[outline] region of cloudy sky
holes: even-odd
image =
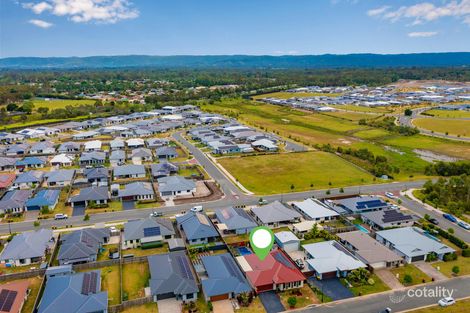
[[[76,56],[142,54],[155,55],[250,54],[259,55],[347,53],[395,53],[461,51],[470,51],[470,0],[396,0],[390,1],[370,0],[43,0],[0,0],[0,57],[23,56]]]

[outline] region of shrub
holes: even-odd
[[[458,275],[458,274],[460,271],[460,270],[459,266],[453,266],[452,270],[453,274]]]
[[[90,218],[89,214],[86,214],[83,219],[84,221],[88,221]]]
[[[412,283],[413,281],[413,279],[411,275],[409,274],[405,274],[403,279],[405,284],[409,284],[408,285]]]
[[[452,261],[457,259],[457,254],[455,253],[450,253],[452,254],[448,254],[444,255],[443,259],[445,262]]]
[[[213,311],[213,306],[211,301],[210,300],[207,304],[209,311]]]
[[[35,227],[39,227],[40,226],[40,222],[38,221],[34,221],[33,226]]]
[[[297,302],[297,301],[296,297],[289,297],[287,301],[290,307],[293,308],[296,306]]]
[[[467,249],[462,250],[462,256],[465,257],[470,257],[470,249],[467,248]]]

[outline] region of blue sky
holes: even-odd
[[[23,56],[76,56],[137,54],[160,55],[249,54],[258,55],[346,53],[400,53],[456,51],[470,51],[470,0],[421,0],[415,1],[331,0],[111,0],[0,0],[0,57]]]

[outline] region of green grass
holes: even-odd
[[[21,311],[23,313],[28,313],[33,312],[34,306],[34,304],[39,292],[42,280],[43,279],[39,277],[35,277],[30,279],[29,280],[30,283],[29,288],[31,291],[26,301],[24,302],[23,307]]]
[[[466,110],[458,110],[452,111],[444,110],[435,109],[431,110],[425,112],[438,118],[470,118],[470,111]]]
[[[423,283],[423,278],[426,282],[430,282],[431,278],[420,270],[415,266],[411,264],[407,264],[403,266],[400,266],[402,267],[392,269],[391,271],[394,275],[399,274],[399,281],[405,286],[410,286]],[[409,285],[404,282],[404,278],[406,274],[407,274],[411,275],[412,279],[412,281]]]
[[[460,271],[458,275],[461,276],[470,274],[470,257],[465,257],[459,256],[457,260],[446,262],[437,262],[432,264],[432,266],[436,268],[439,267],[439,271],[441,272],[448,277],[453,277],[452,268],[457,265],[460,269]]]
[[[78,270],[81,272],[86,272],[99,269],[101,272],[101,288],[104,292],[105,289],[108,293],[108,305],[115,305],[120,303],[120,271],[118,265],[109,266],[94,269]]]
[[[320,301],[315,293],[310,288],[307,283],[304,283],[303,287],[298,289],[291,290],[287,290],[282,292],[277,292],[280,297],[281,301],[286,309],[289,309],[290,307],[287,301],[291,297],[295,297],[297,301],[295,308],[302,308],[312,304],[316,304],[320,303]],[[300,291],[301,295],[297,295],[295,291]]]
[[[141,249],[139,248],[122,250],[122,255],[131,254],[135,256],[145,256],[155,254],[160,254],[169,252],[168,248],[168,244],[164,243],[161,247],[145,249]]]
[[[354,286],[350,289],[352,293],[356,296],[361,296],[369,294],[377,293],[386,291],[391,289],[377,276],[378,275],[373,274],[369,277],[372,278],[375,282],[375,284],[373,285],[366,284],[358,286]]]
[[[455,304],[451,306],[447,307],[441,307],[437,304],[433,306],[425,308],[415,310],[411,311],[408,311],[408,313],[467,313],[469,309],[470,305],[470,299],[465,299],[463,300],[457,300]]]
[[[388,113],[392,111],[385,107],[368,107],[364,106],[348,105],[330,105],[331,107],[342,110],[353,111],[361,112],[380,113]]]
[[[137,306],[134,306],[123,310],[122,313],[158,313],[158,308],[157,303],[153,302],[149,303]]]
[[[301,92],[275,92],[271,93],[254,96],[253,99],[269,98],[272,97],[272,98],[287,99],[294,97],[299,98],[304,98],[308,97],[321,96],[336,97],[340,95],[341,94],[335,93],[321,93]]]
[[[150,273],[148,263],[144,262],[145,263],[138,263],[124,264],[122,268],[123,268],[123,290],[128,296],[128,300],[133,299],[140,298],[145,296],[144,288],[148,286],[148,282],[150,277]]]
[[[235,312],[239,313],[261,313],[266,312],[263,305],[260,300],[259,297],[255,297],[248,307],[240,307],[240,309]]]
[[[258,194],[271,194],[282,193],[292,191],[297,191],[354,185],[358,185],[373,182],[373,176],[363,171],[332,153],[319,152],[289,153],[257,156],[224,158],[218,159],[219,163],[223,166],[249,190]],[[291,189],[291,185],[294,185],[294,189]]]
[[[417,127],[429,130],[439,133],[447,133],[451,135],[459,135],[463,137],[470,137],[470,120],[463,120],[453,119],[455,120],[432,118],[418,118],[411,121]]]
[[[367,130],[363,130],[353,133],[354,137],[357,137],[363,139],[376,139],[385,137],[391,135],[391,133],[386,130],[382,129],[371,129]]]
[[[70,100],[66,99],[54,100],[45,101],[47,100],[42,100],[36,99],[38,100],[33,100],[34,108],[36,112],[38,108],[43,107],[49,108],[49,110],[64,108],[67,106],[77,106],[85,104],[93,104],[97,101],[95,100],[91,100],[87,99],[81,100]]]
[[[338,111],[334,112],[327,112],[323,113],[324,115],[331,116],[348,120],[353,121],[358,121],[362,119],[367,119],[365,120],[377,118],[381,115],[377,114],[368,114],[360,112],[351,112],[341,111]]]
[[[301,246],[304,245],[308,244],[322,242],[326,240],[323,238],[313,238],[311,239],[305,240],[301,240],[300,243]]]

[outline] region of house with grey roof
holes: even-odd
[[[29,171],[19,174],[13,184],[14,189],[15,188],[24,189],[34,188],[40,185],[43,181],[44,176],[44,172],[43,171],[33,170],[34,171]]]
[[[190,211],[183,215],[176,216],[176,221],[179,228],[184,232],[186,241],[191,245],[200,244],[206,244],[209,242],[215,241],[219,236],[217,231],[214,227],[209,218],[203,213]]]
[[[65,153],[74,154],[79,153],[81,148],[81,144],[77,142],[70,141],[68,142],[63,143],[59,146],[58,151],[60,153]]]
[[[160,138],[151,138],[146,140],[147,147],[151,149],[154,149],[165,146],[169,144],[169,140],[168,139]]]
[[[47,158],[42,156],[28,156],[21,160],[18,160],[15,165],[16,169],[21,171],[27,169],[37,168],[41,168],[45,166],[47,162]]]
[[[10,157],[17,156],[21,156],[26,155],[30,148],[30,145],[26,143],[20,143],[18,144],[13,144],[9,145],[6,151],[5,150],[5,155]]]
[[[430,253],[436,254],[439,259],[443,259],[444,255],[454,253],[455,250],[439,241],[433,237],[431,237],[422,230],[416,227],[406,227],[402,228],[398,228],[380,231],[376,232],[376,240],[405,258],[405,263],[410,263],[420,261],[425,261]]]
[[[96,270],[89,272],[82,272],[66,275],[62,275],[51,277],[47,279],[43,294],[38,306],[38,313],[60,313],[64,312],[77,313],[108,313],[108,291],[101,291],[101,270]]]
[[[109,142],[109,143],[111,150],[120,150],[125,149],[125,142],[121,139],[117,138],[113,140]]]
[[[388,228],[397,227],[408,227],[413,226],[414,222],[419,218],[411,214],[404,213],[399,210],[395,209],[389,209],[387,210],[374,211],[363,213],[361,215],[361,219],[366,223],[376,230],[383,230]]]
[[[227,207],[229,208],[216,209],[215,212],[217,222],[215,225],[220,231],[226,234],[248,234],[254,228],[258,226],[251,216],[242,208]]]
[[[111,165],[113,166],[117,166],[125,164],[126,160],[126,152],[123,150],[112,150],[109,159]]]
[[[169,162],[160,162],[162,163],[155,164],[151,164],[150,168],[151,168],[152,177],[155,179],[172,175],[177,173],[179,168],[176,164]]]
[[[52,154],[56,152],[55,145],[50,141],[40,141],[33,144],[32,145],[29,152],[31,155],[40,154]]]
[[[303,201],[294,202],[290,205],[294,208],[300,212],[309,219],[319,222],[331,220],[339,218],[339,213],[331,209],[326,205],[317,199],[309,198]]]
[[[252,207],[251,211],[254,216],[256,221],[260,224],[271,228],[275,228],[290,224],[300,222],[301,214],[296,211],[286,207],[282,203],[278,201],[273,202],[262,206]]]
[[[153,157],[151,150],[147,148],[136,148],[138,149],[133,149],[131,152],[130,158],[134,164],[140,164],[143,162],[148,162],[152,161]]]
[[[0,255],[0,263],[4,264],[7,263],[16,266],[23,266],[35,263],[42,262],[44,259],[46,254],[51,252],[54,245],[53,231],[49,229],[39,229],[41,230],[25,232],[15,235],[11,241],[7,244]]]
[[[213,301],[236,298],[238,294],[251,292],[253,290],[233,258],[230,253],[217,254],[219,255],[202,256],[201,259],[208,277],[201,280],[202,288],[204,295],[206,301]]]
[[[150,272],[150,277],[149,284],[151,294],[154,296],[154,300],[161,300],[171,298],[176,298],[176,300],[184,302],[196,301],[199,290],[197,282],[197,279],[189,259],[184,251],[178,251],[165,254],[157,254],[148,256],[148,261]]]
[[[146,174],[145,166],[141,165],[129,164],[130,165],[125,165],[113,167],[113,175],[114,179],[119,179],[138,178],[145,178]]]
[[[334,210],[341,214],[359,214],[367,212],[377,211],[391,208],[391,204],[387,202],[376,196],[361,195],[361,196],[354,197],[331,201],[330,204]]]
[[[105,163],[106,157],[106,152],[93,151],[91,152],[83,152],[79,158],[79,162],[80,166],[95,165],[101,165]]]
[[[154,200],[154,191],[151,183],[147,182],[134,182],[125,185],[123,189],[118,189],[118,197],[123,201],[133,201],[150,200]]]
[[[16,158],[4,157],[0,157],[0,171],[7,171],[14,170],[17,159]]]
[[[108,190],[108,187],[104,186],[100,186],[96,187],[89,187],[80,189],[79,194],[71,197],[69,201],[72,207],[87,207],[91,205],[103,205],[107,204],[110,198],[110,194]]]
[[[96,167],[94,168],[88,169],[84,169],[83,174],[86,178],[88,182],[95,186],[106,186],[108,185],[109,175],[109,171],[107,168],[101,167]]]
[[[48,187],[59,187],[68,186],[72,184],[72,181],[75,175],[75,170],[71,169],[69,170],[57,170],[49,172],[45,174],[45,179]]]
[[[61,236],[60,243],[61,243],[57,259],[58,259],[60,265],[85,263],[96,261],[100,250],[104,244],[108,243],[110,236],[110,232],[108,228],[85,228],[68,233]]]
[[[179,155],[174,147],[166,146],[165,146],[156,149],[156,155],[158,159],[172,159],[177,157]]]
[[[136,220],[132,220],[124,224],[124,232],[122,240],[122,249],[128,249],[141,247],[145,248],[157,246],[161,246],[167,240],[174,238],[175,234],[172,221],[168,219],[149,217],[150,218]]]
[[[8,192],[0,199],[0,213],[22,213],[25,209],[26,201],[30,198],[33,193],[32,190],[13,190]]]
[[[179,176],[168,176],[166,177],[162,177],[157,179],[159,192],[162,198],[163,197],[188,196],[193,194],[196,190],[196,186],[195,182],[189,179]]]
[[[26,201],[25,206],[27,211],[46,209],[53,211],[58,202],[60,193],[60,190],[43,189],[41,190],[28,200]]]

